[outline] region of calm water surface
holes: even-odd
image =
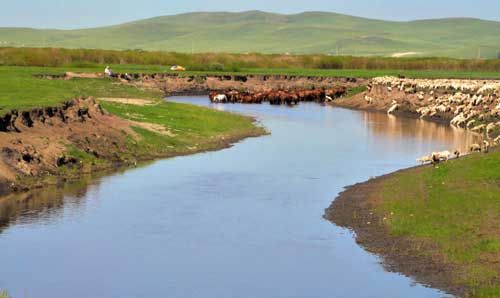
[[[264,105],[210,105],[204,97],[186,97],[171,99],[255,116],[273,135],[248,139],[227,150],[159,161],[147,166],[106,177],[67,186],[63,189],[39,191],[22,197],[0,200],[0,288],[8,289],[14,297],[80,298],[113,297],[198,297],[227,298],[288,297],[445,297],[443,293],[414,283],[411,279],[384,271],[377,258],[357,246],[351,233],[323,220],[324,210],[344,187],[370,178],[415,164],[415,158],[430,151],[466,146],[474,137],[447,127],[415,120],[391,118],[383,114],[352,111],[311,104],[302,104],[293,108]]]

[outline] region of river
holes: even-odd
[[[352,233],[323,219],[324,210],[345,186],[364,181],[372,177],[414,165],[418,156],[435,150],[463,148],[475,138],[471,134],[445,126],[413,119],[394,118],[380,113],[361,112],[306,103],[293,107],[263,105],[211,105],[205,97],[176,97],[169,100],[206,106],[253,116],[272,133],[267,136],[248,139],[224,150],[158,161],[146,166],[66,186],[62,189],[44,189],[20,197],[0,200],[0,289],[8,289],[13,297],[47,298],[146,297],[272,298],[287,297],[447,297],[444,293],[415,283],[409,278],[385,271],[377,257],[366,252],[356,244]]]

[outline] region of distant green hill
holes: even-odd
[[[193,13],[153,18],[114,26],[76,30],[41,30],[25,28],[0,28],[0,46],[61,47],[74,48],[130,49],[154,50],[188,52],[227,52],[244,53],[251,52],[304,54],[313,53],[325,53],[335,55],[425,56],[444,56],[466,58],[476,57],[480,54],[482,58],[496,58],[500,50],[500,22],[463,18],[426,20],[407,22],[396,22],[376,20],[324,12],[309,12],[291,15],[285,15],[254,11],[239,13]]]

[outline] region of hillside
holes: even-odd
[[[368,19],[332,13],[312,12],[290,15],[284,15],[255,11],[239,13],[193,13],[153,18],[114,26],[76,30],[42,30],[26,28],[0,28],[0,46],[64,47],[69,48],[136,49],[187,52],[228,52],[243,53],[252,52],[275,53],[321,53],[345,55],[422,56],[444,56],[464,58],[477,57],[480,51],[482,58],[495,58],[500,51],[500,40],[498,36],[500,29],[500,22],[463,18],[426,20],[407,22],[394,22]]]

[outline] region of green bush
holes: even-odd
[[[220,63],[214,63],[210,64],[210,65],[208,70],[213,71],[224,71],[225,69],[224,65]]]

